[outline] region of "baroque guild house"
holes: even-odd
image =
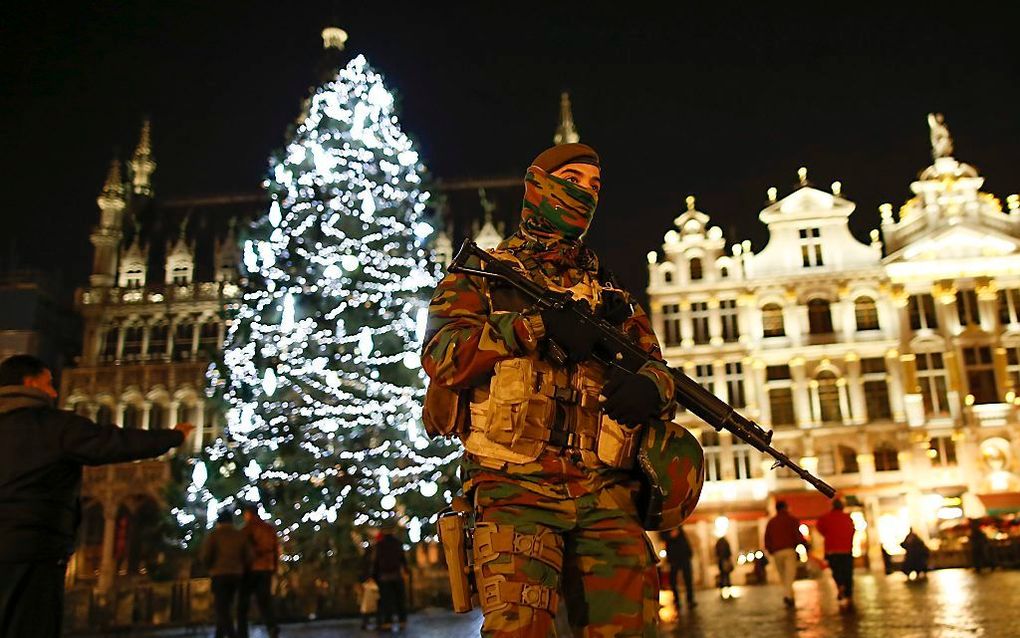
[[[934,161],[910,186],[913,196],[895,214],[889,204],[881,206],[881,225],[865,244],[852,235],[847,224],[856,204],[843,197],[839,181],[828,192],[812,186],[802,167],[799,187],[781,199],[773,187],[759,218],[768,228],[769,243],[756,253],[747,240],[726,250],[726,240],[691,196],[660,251],[648,253],[650,313],[667,360],[764,427],[775,430],[773,445],[839,489],[858,527],[855,552],[861,563],[880,568],[884,554],[901,554],[900,542],[911,527],[947,553],[959,548],[957,531],[971,518],[1020,511],[1018,402],[1020,387],[1020,200],[1013,194],[1005,211],[995,197],[981,191],[983,181],[976,169],[953,158],[952,141],[940,115],[930,117]],[[708,582],[715,537],[726,535],[748,574],[761,547],[764,528],[777,500],[785,500],[807,526],[830,508],[827,499],[747,445],[683,412],[678,418],[698,434],[706,452],[707,481],[700,505],[687,526],[702,567],[701,582]]]

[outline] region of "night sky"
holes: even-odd
[[[284,132],[315,79],[321,52],[320,30],[334,16],[349,33],[348,51],[365,54],[399,96],[402,125],[417,140],[434,178],[522,175],[531,158],[552,142],[560,90],[570,90],[581,138],[602,153],[604,192],[589,241],[633,290],[645,287],[645,252],[657,248],[690,193],[732,242],[750,238],[760,250],[766,235],[757,217],[771,185],[788,194],[801,164],[820,188],[842,180],[844,195],[858,204],[851,226],[862,240],[878,223],[877,205],[888,200],[897,206],[909,197],[909,183],[930,161],[926,113],[943,111],[955,141],[957,159],[976,165],[999,198],[1020,190],[1019,37],[1013,17],[969,3],[952,10],[887,8],[862,15],[786,9],[783,3],[714,13],[633,7],[633,12],[601,11],[586,3],[520,3],[498,12],[475,3],[172,2],[5,3],[0,12],[5,242],[0,243],[2,266],[10,264],[13,248],[20,263],[61,274],[69,285],[87,281],[92,250],[87,235],[99,217],[95,201],[115,148],[126,159],[135,146],[142,115],[153,117],[156,197],[254,192],[265,175],[268,155],[284,144]]]

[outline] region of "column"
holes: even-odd
[[[199,398],[196,403],[193,409],[195,410],[194,419],[195,430],[193,434],[193,448],[195,452],[200,452],[203,447],[203,442],[205,438],[205,408],[203,399]]]
[[[122,403],[119,402],[114,405],[113,415],[115,420],[114,422],[117,426],[122,427],[124,426],[124,415],[126,406]]]
[[[814,420],[811,405],[811,399],[805,372],[803,358],[797,357],[789,362],[792,380],[792,387],[793,399],[796,421],[800,427],[810,427]]]
[[[737,297],[737,319],[739,335],[738,342],[746,346],[755,341],[760,340],[763,330],[760,312],[753,312],[754,296],[742,294]]]
[[[862,485],[874,485],[876,480],[875,460],[871,443],[866,433],[862,432],[858,435],[857,450],[858,448],[857,460],[859,471],[860,481]]]
[[[142,358],[145,359],[150,358],[152,353],[149,352],[149,346],[151,338],[151,324],[146,323],[143,328],[143,335],[141,349]]]
[[[710,345],[717,347],[723,346],[722,327],[719,299],[713,297],[708,300],[709,318],[709,327]]]
[[[150,429],[150,417],[151,411],[153,406],[151,401],[147,400],[143,402],[140,427],[144,430]]]
[[[812,378],[808,383],[809,387],[811,412],[811,423],[821,423],[821,418],[820,399],[818,390],[819,382]]]
[[[724,401],[728,403],[729,401],[728,389],[726,381],[725,364],[721,359],[716,359],[712,361],[713,371],[713,393]]]
[[[172,428],[178,423],[180,402],[179,400],[175,399],[170,402],[167,418],[168,418],[167,427]]]
[[[836,382],[843,425],[853,425],[853,414],[851,413],[846,381],[844,378],[838,378]]]
[[[886,353],[885,359],[887,374],[887,383],[890,401],[890,406],[894,420],[903,423],[906,419],[903,396],[905,392],[903,383],[900,363],[897,350],[891,350]]]
[[[804,341],[803,331],[797,306],[788,304],[783,306],[782,312],[783,314],[784,330],[792,345],[801,345]]]
[[[852,358],[848,356],[846,361],[847,365],[847,379],[849,394],[850,405],[852,413],[852,422],[855,424],[865,424],[870,418],[867,412],[865,395],[861,375],[859,359],[855,356]]]
[[[90,401],[87,405],[87,416],[91,421],[96,422],[98,417],[99,408],[100,408],[99,404]]]
[[[192,325],[192,334],[191,357],[192,360],[196,359],[199,347],[200,328],[202,324],[197,318]]]
[[[680,309],[681,327],[682,334],[681,337],[681,345],[685,348],[692,348],[694,344],[693,336],[694,332],[693,325],[693,320],[691,314],[691,303],[687,300],[683,300],[679,302]]]
[[[999,396],[1000,400],[1005,400],[1004,398],[1009,392],[1013,391],[1012,385],[1007,368],[1007,356],[1006,349],[1000,346],[996,346],[992,348],[993,354],[993,358],[994,370],[999,390]]]
[[[653,330],[660,344],[665,348],[665,320],[661,302],[653,300],[649,302],[649,315]]]
[[[122,323],[119,328],[117,335],[117,346],[115,356],[116,359],[119,360],[123,358],[124,345],[126,328],[126,324]]]
[[[103,502],[104,526],[98,584],[97,588],[100,593],[107,593],[112,586],[114,580],[116,567],[114,557],[116,526],[117,504],[113,502]]]

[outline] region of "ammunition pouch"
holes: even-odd
[[[513,525],[477,522],[473,536],[473,549],[475,578],[478,588],[480,605],[485,613],[504,609],[511,605],[522,605],[544,610],[555,616],[558,600],[556,589],[538,584],[508,580],[507,576],[517,574],[518,566],[512,561],[497,561],[502,556],[522,556],[543,562],[559,572],[563,570],[563,538],[551,530],[542,528],[535,534],[518,532]]]
[[[425,396],[422,417],[426,432],[431,437],[461,437],[467,432],[469,420],[468,402],[464,392],[452,390],[433,382],[428,385]]]
[[[575,449],[579,451],[586,465],[590,467],[604,466],[628,470],[634,467],[640,432],[640,427],[631,428],[615,422],[602,412],[599,398],[604,382],[602,365],[587,361],[570,370],[553,365],[535,356],[502,360],[497,363],[488,387],[477,388],[472,391],[468,434],[464,441],[466,450],[478,458],[482,465],[500,468],[507,463],[526,463],[535,461],[547,447]]]

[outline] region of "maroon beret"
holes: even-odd
[[[542,152],[533,160],[531,165],[536,166],[550,173],[570,163],[579,163],[599,166],[599,156],[593,148],[584,144],[576,143],[569,143],[554,146]]]

